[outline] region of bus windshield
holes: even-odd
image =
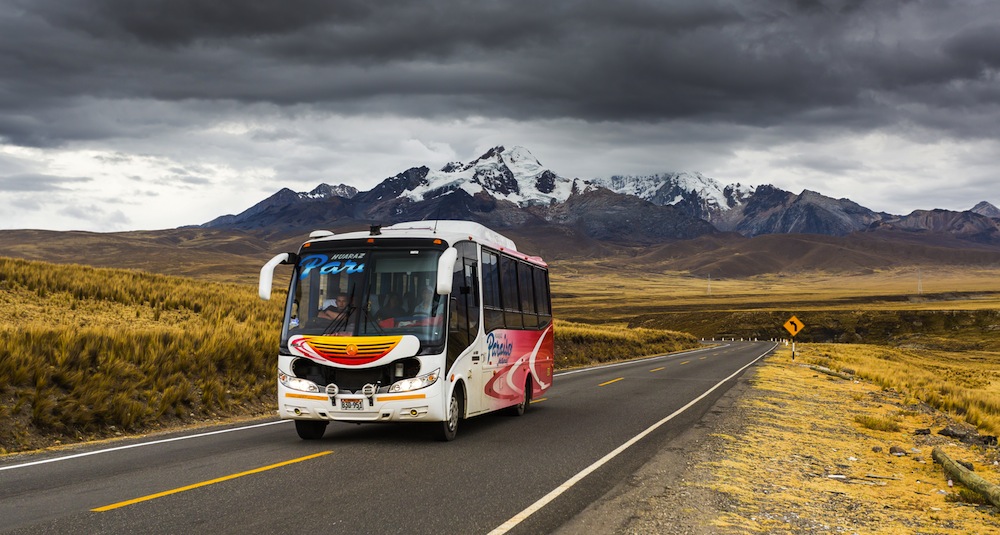
[[[444,342],[447,297],[435,293],[437,262],[442,250],[425,248],[387,249],[322,249],[315,247],[307,252],[303,252],[295,269],[282,336],[282,346],[286,348],[289,337],[297,335],[322,335],[346,337],[414,334],[420,341],[422,354],[431,348],[440,349]]]

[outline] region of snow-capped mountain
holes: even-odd
[[[509,201],[521,207],[536,205],[547,205],[566,201],[573,192],[575,187],[579,189],[578,181],[560,176],[544,166],[524,147],[518,146],[507,149],[502,145],[491,149],[475,160],[468,163],[451,162],[438,171],[429,171],[419,185],[403,192],[400,196],[416,202],[427,200],[460,189],[473,196],[485,192],[498,199]]]
[[[296,193],[286,188],[239,214],[223,216],[203,225],[207,227],[227,227],[248,230],[267,230],[279,234],[359,223],[386,224],[415,219],[463,219],[477,221],[496,229],[539,228],[548,225],[572,229],[592,238],[635,243],[655,243],[670,239],[684,239],[717,232],[710,224],[669,205],[657,205],[642,199],[613,192],[584,180],[566,178],[545,167],[526,148],[497,146],[468,163],[451,162],[436,172],[425,166],[411,168],[384,180],[370,190],[354,194],[349,197],[331,194],[329,187],[321,186],[308,194]]]
[[[1000,210],[985,201],[968,212],[933,211],[932,217],[896,216],[872,211],[848,199],[835,199],[807,189],[797,195],[770,185],[746,186],[737,183],[725,185],[698,172],[664,173],[643,176],[623,175],[591,179],[567,178],[542,165],[525,147],[494,147],[467,163],[452,162],[435,171],[426,166],[413,167],[386,179],[368,191],[360,192],[351,186],[322,184],[306,194],[285,188],[239,214],[220,217],[202,226],[262,230],[278,233],[361,223],[386,224],[413,219],[469,219],[498,229],[537,228],[548,225],[574,229],[593,239],[638,243],[655,243],[667,240],[686,239],[720,231],[732,231],[750,237],[766,234],[817,234],[841,236],[860,231],[887,229],[908,232],[941,232],[981,242],[1000,241]]]
[[[755,190],[755,186],[744,186],[738,183],[724,186],[714,179],[697,172],[682,172],[639,176],[629,175],[616,175],[606,178],[595,179],[590,182],[615,192],[638,197],[659,205],[672,205],[691,215],[714,223],[721,214],[743,205]]]

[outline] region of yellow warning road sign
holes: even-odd
[[[798,318],[793,315],[784,325],[784,327],[793,337],[797,335],[804,327],[804,325]]]

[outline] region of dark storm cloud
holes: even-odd
[[[813,125],[865,130],[903,124],[928,125],[967,137],[997,134],[996,121],[965,121],[975,106],[1000,102],[995,82],[1000,64],[1000,32],[995,23],[1000,11],[994,2],[897,2],[760,0],[751,2],[564,1],[560,2],[438,1],[251,1],[0,0],[0,141],[43,147],[70,140],[134,135],[135,122],[104,113],[87,113],[101,102],[224,103],[232,114],[243,104],[271,104],[280,107],[310,106],[343,114],[368,113],[447,118],[475,115],[520,120],[569,118],[595,122],[691,120],[733,126]],[[149,129],[172,127],[168,120],[147,125]]]
[[[45,192],[55,190],[64,190],[69,185],[89,182],[93,179],[85,177],[67,177],[28,173],[4,176],[0,176],[0,192]]]
[[[297,0],[290,4],[265,0],[209,2],[201,0],[154,0],[139,2],[128,0],[101,0],[67,3],[56,0],[29,0],[24,5],[33,5],[30,10],[44,15],[51,23],[71,31],[82,31],[94,37],[136,41],[169,48],[187,45],[195,41],[262,36],[296,32],[305,28],[326,22],[335,16],[340,20],[351,20],[369,11],[365,3],[333,2],[326,0]]]

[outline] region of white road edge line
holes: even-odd
[[[221,430],[191,435],[182,436],[148,442],[143,442],[122,446],[109,448],[65,456],[24,463],[8,466],[0,466],[0,471],[9,470],[62,461],[94,455],[129,449],[203,437],[244,430],[268,426],[288,422],[293,420],[280,420],[271,422]]]
[[[776,342],[772,347],[741,368],[706,391],[673,413],[654,424],[572,477],[555,489],[551,491],[533,504],[487,534],[490,535],[501,535],[505,534],[531,515],[551,502],[585,477],[605,464],[664,424],[676,417],[706,397],[715,390],[739,374],[776,348],[778,344]]]

